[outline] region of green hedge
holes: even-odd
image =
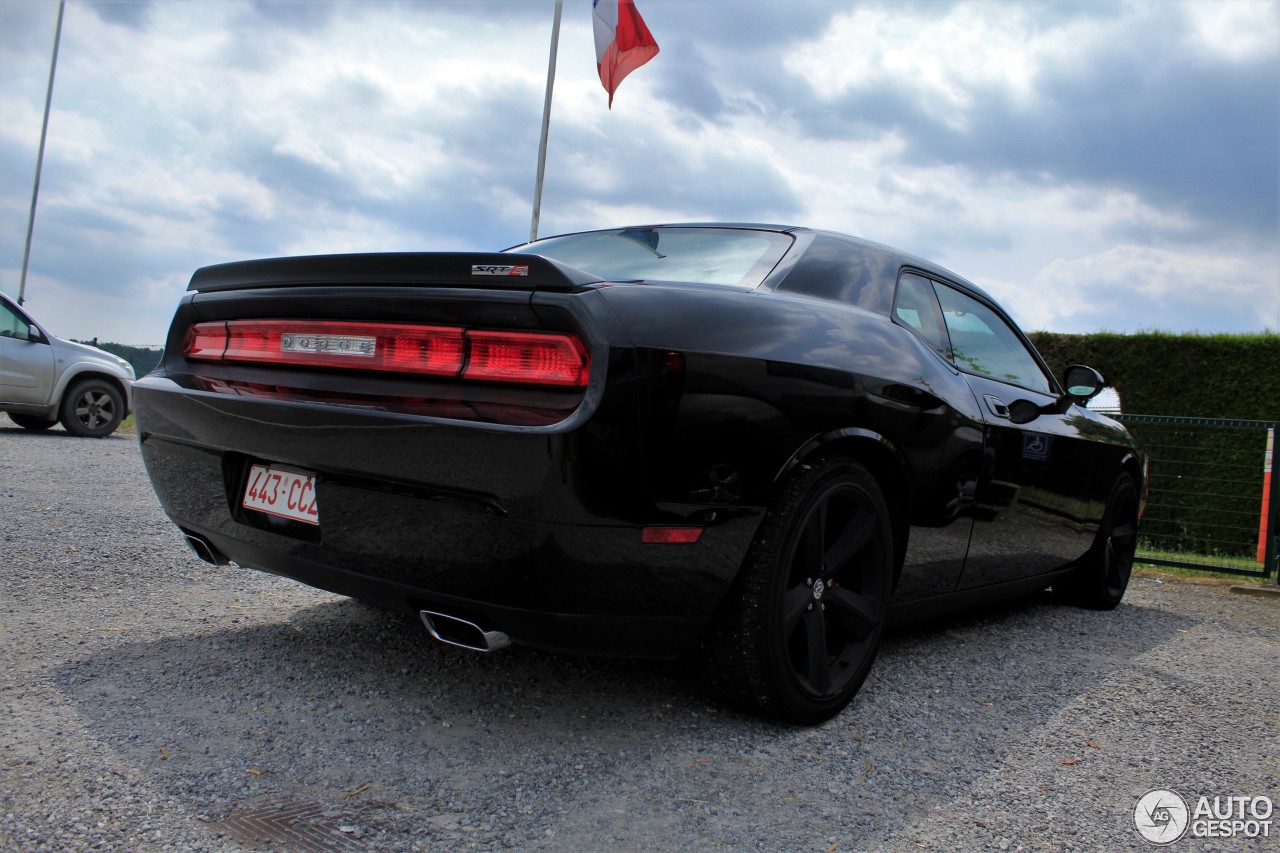
[[[1029,336],[1059,378],[1068,364],[1086,364],[1099,370],[1117,392],[1125,414],[1280,421],[1280,335],[1176,335],[1163,333],[1070,335],[1040,332]],[[1132,423],[1127,425],[1151,459],[1150,503],[1142,527],[1143,548],[1202,556],[1255,556],[1266,436],[1264,430]]]
[[[1098,369],[1119,394],[1125,413],[1159,415],[1280,421],[1280,335],[1179,335],[1164,333],[1074,335],[1038,332],[1028,335],[1059,378],[1068,364],[1085,364]]]

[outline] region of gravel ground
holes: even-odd
[[[1137,579],[1119,610],[1104,614],[1057,606],[1042,597],[892,632],[862,693],[840,717],[813,729],[785,728],[720,710],[709,702],[688,664],[564,658],[518,647],[487,657],[438,645],[414,621],[250,570],[207,567],[189,555],[150,492],[133,435],[94,440],[23,432],[0,420],[0,850],[25,851],[763,850],[768,851],[1151,850],[1131,824],[1135,801],[1153,787],[1198,795],[1280,797],[1280,600],[1233,595],[1223,586]],[[1183,839],[1172,850],[1280,849],[1275,837],[1264,841]]]

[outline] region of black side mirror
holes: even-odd
[[[1069,397],[1082,404],[1093,398],[1102,391],[1106,384],[1105,380],[1101,374],[1092,368],[1082,365],[1071,365],[1065,371],[1063,384]]]

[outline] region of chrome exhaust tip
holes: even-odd
[[[230,560],[215,547],[201,536],[183,530],[184,541],[198,558],[207,563],[217,566],[224,566],[229,564]]]
[[[510,645],[510,639],[505,633],[498,631],[486,631],[473,622],[450,615],[428,610],[421,610],[419,615],[427,629],[435,639],[447,644],[481,652],[491,652],[500,650]]]

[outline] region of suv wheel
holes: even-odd
[[[60,409],[60,420],[65,429],[74,435],[86,437],[104,437],[112,433],[123,419],[124,411],[124,402],[120,391],[109,381],[91,378],[77,381],[71,385],[64,397]]]

